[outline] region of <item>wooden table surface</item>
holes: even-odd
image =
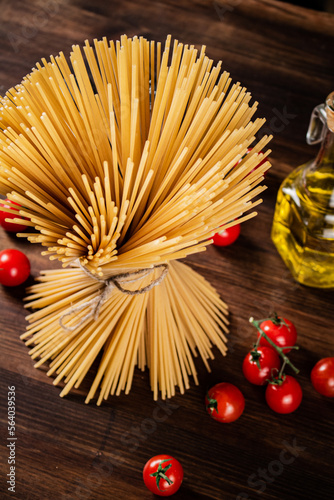
[[[332,498],[334,489],[333,462],[333,401],[317,394],[310,384],[310,372],[317,359],[334,354],[333,292],[307,288],[294,282],[271,242],[270,233],[276,195],[280,183],[292,169],[315,155],[318,149],[305,145],[305,137],[310,113],[333,89],[334,16],[270,0],[191,1],[187,0],[129,0],[117,1],[89,0],[1,0],[0,94],[22,80],[40,58],[63,50],[66,55],[73,44],[104,36],[116,40],[125,32],[129,37],[137,34],[162,42],[169,33],[182,42],[207,46],[207,54],[216,61],[223,59],[223,67],[252,92],[253,97],[260,102],[259,115],[267,118],[266,130],[274,133],[272,160],[273,166],[267,177],[267,189],[257,217],[243,225],[241,236],[234,245],[223,250],[211,246],[205,253],[186,259],[191,266],[207,278],[229,304],[231,325],[228,357],[222,358],[217,351],[209,374],[198,359],[199,386],[192,385],[185,395],[178,394],[167,403],[153,401],[147,374],[136,371],[130,395],[114,397],[100,407],[84,404],[84,389],[63,399],[59,397],[60,388],[53,386],[44,369],[35,369],[20,335],[25,330],[24,287],[1,289],[1,351],[1,464],[0,497],[29,500],[90,499],[153,499],[142,480],[142,467],[151,456],[166,452],[178,458],[184,468],[184,483],[174,499],[326,500]],[[242,361],[254,339],[255,332],[248,322],[249,317],[265,317],[273,310],[292,320],[298,329],[300,350],[293,353],[292,360],[301,369],[298,378],[305,394],[297,412],[285,416],[276,414],[266,406],[263,388],[250,385],[241,374]],[[220,424],[209,418],[204,409],[205,388],[223,380],[240,387],[246,399],[246,407],[241,419],[231,424]],[[16,493],[8,492],[7,386],[16,387]],[[0,230],[0,249],[11,247],[20,249],[28,255],[32,266],[31,284],[40,270],[56,266],[40,255],[41,249]]]

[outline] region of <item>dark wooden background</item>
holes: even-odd
[[[142,482],[142,467],[151,456],[162,452],[174,455],[184,466],[184,482],[175,499],[326,500],[333,496],[333,402],[315,392],[310,383],[310,371],[317,360],[334,353],[333,292],[306,288],[294,282],[269,239],[276,194],[281,181],[292,169],[314,156],[318,150],[305,145],[305,137],[310,113],[333,89],[334,16],[270,0],[189,1],[185,0],[125,0],[121,1],[83,0],[1,0],[0,95],[20,81],[40,58],[63,50],[66,55],[73,44],[105,35],[111,39],[138,34],[162,42],[169,33],[186,44],[207,45],[207,54],[216,60],[223,59],[223,67],[246,86],[260,103],[259,115],[267,118],[267,128],[274,134],[272,160],[273,166],[267,178],[268,187],[257,218],[244,224],[240,238],[233,246],[222,250],[212,247],[205,253],[188,259],[190,265],[208,279],[230,306],[231,329],[228,355],[223,360],[217,352],[210,375],[198,361],[200,385],[172,398],[170,407],[158,410],[150,392],[147,373],[136,372],[131,395],[112,398],[100,408],[84,404],[83,390],[62,399],[43,369],[35,370],[26,346],[18,337],[25,330],[24,287],[1,289],[0,335],[1,339],[1,464],[0,497],[29,500],[88,499],[149,499],[153,497]],[[300,350],[291,357],[301,371],[299,378],[304,394],[303,402],[296,412],[286,416],[275,414],[266,406],[263,389],[249,384],[242,376],[241,363],[255,336],[248,322],[249,316],[264,317],[273,310],[291,319],[298,329]],[[222,381],[229,381],[241,389],[247,401],[244,415],[233,424],[219,424],[208,417],[203,406],[206,387]],[[7,385],[16,385],[17,437],[16,494],[7,492]],[[31,284],[38,272],[53,265],[40,254],[40,249],[0,230],[0,249],[11,247],[21,249],[29,256],[32,266]],[[290,464],[279,465],[286,445],[296,454]]]

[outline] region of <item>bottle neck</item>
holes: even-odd
[[[324,167],[332,167],[334,171],[334,132],[327,128],[327,131],[322,143],[318,154],[315,160],[315,168]]]
[[[334,134],[327,121],[324,125],[325,134],[318,154],[314,160],[305,165],[301,172],[300,181],[300,192],[306,201],[306,198],[310,206],[316,207],[318,211],[324,214],[334,216],[333,210],[334,208]]]

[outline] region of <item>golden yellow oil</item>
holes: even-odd
[[[272,229],[272,239],[283,260],[297,281],[308,286],[322,288],[334,288],[334,175],[332,166],[328,165],[318,170],[313,168],[312,162],[293,171],[282,184],[278,193]]]

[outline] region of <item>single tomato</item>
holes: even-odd
[[[14,218],[25,219],[18,212],[16,215],[12,213],[0,210],[0,224],[6,231],[11,232],[21,232],[27,229],[26,225],[9,222],[6,221],[6,219],[16,219]],[[5,208],[17,210],[17,213],[22,206],[17,203],[6,199],[0,203],[0,206]],[[17,209],[13,208],[10,204],[11,203],[16,205],[20,208]]]
[[[14,249],[5,249],[0,252],[0,284],[7,286],[17,286],[21,284],[26,281],[30,274],[30,263],[28,259],[25,254],[18,250]]]
[[[240,224],[235,224],[235,225],[223,230],[216,233],[213,237],[213,244],[216,246],[226,246],[230,245],[236,241],[240,234]]]
[[[300,384],[294,377],[284,374],[282,379],[276,378],[273,379],[273,383],[269,383],[266,389],[265,396],[268,406],[277,413],[286,414],[293,412],[298,408],[302,400],[302,390]]]
[[[334,397],[334,357],[327,357],[319,360],[313,368],[311,372],[311,381],[314,388],[317,392],[325,396],[330,397]]]
[[[274,320],[267,320],[261,323],[260,327],[275,344],[279,347],[284,348],[282,352],[287,353],[292,349],[288,348],[295,345],[297,340],[297,332],[295,327],[292,322],[285,318],[281,318],[277,316]],[[260,341],[260,345],[263,346],[271,347],[269,343],[266,339],[262,337]],[[258,333],[258,337],[261,335]]]
[[[148,489],[153,493],[160,496],[169,496],[175,493],[180,488],[183,478],[183,469],[179,461],[169,455],[162,454],[152,457],[145,465],[143,471],[143,480]]]
[[[253,384],[258,385],[264,385],[270,377],[278,373],[281,364],[279,354],[272,348],[264,346],[259,346],[255,351],[255,349],[249,352],[244,359],[242,367],[243,373],[246,379]]]
[[[243,412],[245,407],[245,400],[243,395],[237,387],[230,383],[223,382],[215,385],[208,392],[205,398],[206,410],[212,418],[220,422],[227,423],[233,422],[239,418]]]

